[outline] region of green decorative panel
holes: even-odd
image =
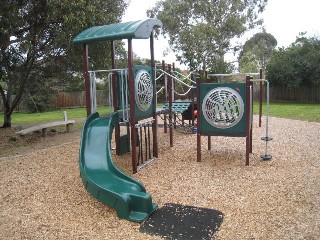
[[[155,86],[154,73],[152,68],[148,66],[141,66],[138,65],[134,66],[134,73],[135,103],[135,110],[136,120],[138,120],[146,118],[151,117],[154,110],[154,88]]]
[[[246,113],[245,109],[246,103],[246,83],[202,83],[200,86],[200,106],[198,106],[198,114],[199,112],[201,126],[200,127],[202,135],[231,136],[246,136]]]

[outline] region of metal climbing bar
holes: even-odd
[[[155,119],[151,118],[147,119],[146,119],[139,121],[136,125],[135,123],[135,127],[137,130],[138,145],[137,143],[138,149],[137,169],[139,169],[145,166],[150,163],[157,158],[153,155],[153,144],[151,133],[154,131],[150,131],[150,127],[152,128],[154,124]]]
[[[170,74],[167,72],[161,69],[157,69],[157,71],[159,71],[165,74],[165,75],[170,77],[176,80],[182,84],[188,87],[189,88],[193,88],[193,86],[191,85],[189,85],[182,81],[182,80],[171,74]],[[195,82],[191,79],[188,78],[188,80],[195,84]]]
[[[91,114],[97,112],[97,108],[96,93],[96,77],[95,72],[89,72],[90,76],[89,78],[90,82],[90,104]]]
[[[229,76],[252,76],[259,75],[259,73],[238,73],[222,74],[209,74],[211,73],[207,74],[208,77],[212,77],[214,76],[218,77]]]

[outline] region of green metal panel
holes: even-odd
[[[135,65],[134,68],[135,93],[135,112],[136,120],[144,119],[152,116],[152,115],[154,108],[154,93],[153,89],[155,86],[155,82],[154,73],[153,69],[149,66],[145,66]],[[147,81],[143,82],[137,86],[137,82],[136,82],[139,77],[142,71],[148,74],[151,81],[150,83]],[[149,98],[151,100],[150,105],[146,104],[139,104],[139,101],[144,101],[149,102]]]
[[[118,23],[107,25],[99,26],[95,26],[87,29],[77,35],[73,40],[73,44],[84,44],[109,40],[113,40],[130,39],[128,38],[137,39],[147,39],[149,38],[154,27],[162,27],[162,23],[160,20],[151,18],[144,20],[134,21],[123,23]]]
[[[202,135],[213,136],[246,136],[246,113],[245,109],[246,103],[246,83],[201,83],[200,86],[200,106],[198,106],[198,116],[200,116],[200,122],[201,124],[200,129]],[[212,98],[211,100],[213,108],[209,111],[209,114],[204,113],[202,108],[206,97],[213,91],[221,89],[232,89],[231,93],[227,91],[227,94],[221,96],[217,95],[217,99]],[[228,123],[224,124],[225,122],[233,120],[232,117],[235,112],[239,110],[238,106],[234,108],[230,107],[230,103],[236,96],[240,97],[243,102],[243,112],[241,118],[239,117],[236,124],[232,126],[231,122],[229,128]],[[213,119],[214,117],[218,118],[216,125],[214,127],[208,120],[211,115]],[[227,118],[229,114],[231,117]],[[219,118],[221,121],[219,124]],[[222,127],[218,126],[221,124]],[[205,115],[209,117],[206,118]]]

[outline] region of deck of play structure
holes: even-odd
[[[249,165],[249,158],[252,151],[252,91],[254,81],[259,83],[266,82],[268,92],[268,81],[262,78],[261,73],[255,80],[251,75],[246,76],[240,81],[225,83],[210,82],[204,77],[209,75],[202,72],[190,72],[190,76],[184,76],[175,70],[173,65],[163,63],[160,67],[155,64],[153,28],[162,27],[162,22],[156,19],[146,19],[146,20],[92,27],[83,31],[74,38],[73,44],[83,44],[84,73],[86,92],[86,105],[88,117],[83,128],[80,151],[80,172],[85,188],[100,201],[107,204],[115,209],[119,217],[132,221],[140,222],[145,220],[157,207],[143,185],[134,179],[124,174],[113,164],[110,145],[113,129],[115,133],[116,154],[119,155],[130,152],[132,157],[132,169],[133,173],[158,157],[158,143],[157,139],[158,123],[158,116],[163,119],[165,133],[169,130],[170,146],[173,147],[173,131],[181,129],[188,133],[196,133],[197,145],[197,151],[195,155],[195,161],[201,162],[201,137],[208,137],[208,149],[211,149],[211,136],[245,137],[245,165]],[[112,69],[106,70],[89,69],[89,44],[109,40],[111,52],[111,63]],[[103,116],[96,112],[95,91],[95,80],[103,77],[109,81],[109,95],[114,111],[111,115]],[[150,39],[150,66],[133,65],[133,39]],[[116,57],[115,40],[128,39],[128,67],[120,70],[116,65]],[[262,139],[266,146],[262,159],[267,160],[272,158],[267,152],[267,146],[271,138],[268,134],[268,124],[266,134]],[[157,109],[157,97],[162,93],[164,105],[162,109]],[[188,90],[181,94],[177,91],[177,84]],[[176,100],[178,95],[188,96],[189,100]],[[125,126],[126,134],[120,134],[121,126]]]

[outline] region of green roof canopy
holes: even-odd
[[[78,34],[73,40],[73,44],[83,44],[108,40],[113,40],[130,39],[128,38],[137,39],[147,39],[149,38],[154,27],[162,27],[162,23],[160,20],[151,18],[149,19],[129,22],[123,23],[119,23],[107,25],[91,27]]]

